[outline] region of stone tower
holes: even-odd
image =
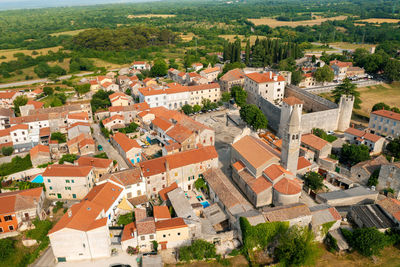
[[[296,175],[297,169],[298,161],[301,139],[301,122],[302,104],[300,100],[294,98],[289,101],[286,98],[286,103],[289,102],[292,108],[292,110],[289,119],[284,128],[282,135],[281,163],[284,168],[289,171]]]
[[[282,102],[280,117],[279,128],[277,136],[281,138],[283,137],[283,133],[289,121],[290,116],[293,110],[294,105],[300,105],[300,110],[302,110],[303,106],[303,102],[299,99],[295,97],[291,96],[291,97],[284,98]]]
[[[342,95],[340,99],[339,106],[339,113],[337,126],[337,130],[343,132],[348,128],[350,127],[350,124],[352,113],[354,102],[354,96],[350,95]]]

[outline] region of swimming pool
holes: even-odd
[[[37,175],[31,182],[34,183],[43,183],[43,178],[42,174]]]
[[[210,206],[210,205],[208,201],[203,201],[205,202],[201,202],[201,203],[204,209],[205,208]]]

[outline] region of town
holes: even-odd
[[[306,50],[295,43],[265,38],[243,41],[237,36],[224,42],[223,51],[199,55],[185,56],[183,64],[165,56],[149,60],[137,54],[127,66],[115,66],[67,76],[63,72],[41,80],[3,84],[0,94],[0,249],[0,258],[6,266],[165,266],[188,265],[245,266],[252,265],[315,266],[322,254],[325,261],[349,256],[358,259],[377,257],[385,248],[397,253],[400,242],[400,106],[387,105],[385,100],[369,97],[368,108],[360,105],[367,99],[359,93],[364,88],[388,88],[399,80],[399,73],[394,74],[387,68],[374,72],[368,64],[384,53],[379,44],[365,49],[337,49],[329,54],[317,43],[319,51]],[[159,34],[172,43],[173,33],[165,31]],[[84,60],[72,58],[77,65],[84,66]],[[394,61],[400,60],[387,57],[387,67]],[[18,264],[13,261],[13,253],[18,255]],[[394,267],[400,260],[394,256]],[[376,263],[385,265],[380,258]]]

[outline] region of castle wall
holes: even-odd
[[[258,106],[267,118],[268,120],[268,127],[277,132],[278,132],[279,128],[280,121],[281,115],[281,108],[271,103],[265,99],[260,97],[261,98],[258,98]]]
[[[303,101],[304,102],[303,106],[306,111],[311,112],[324,111],[330,109],[334,109],[338,107],[338,105],[330,101],[318,96],[299,88],[295,86],[288,85],[285,89],[285,96],[288,97],[293,96]]]
[[[310,133],[313,128],[320,128],[325,130],[326,131],[333,131],[337,129],[337,125],[339,114],[339,108],[335,108],[337,109],[331,109],[323,111],[308,113],[302,115],[301,124],[301,129],[303,134],[306,133]]]

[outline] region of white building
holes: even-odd
[[[149,104],[150,108],[155,107],[163,106],[169,109],[180,109],[184,104],[189,104],[190,94],[186,87],[180,85],[175,83],[173,83],[164,88],[160,89],[155,89],[150,87],[140,88],[139,91],[139,102],[146,102]]]
[[[253,73],[247,74],[245,80],[244,84],[244,88],[248,93],[250,102],[257,103],[257,97],[261,97],[264,98],[270,102],[275,104],[280,105],[284,97],[285,81],[284,77],[276,74],[272,72],[260,73]]]

